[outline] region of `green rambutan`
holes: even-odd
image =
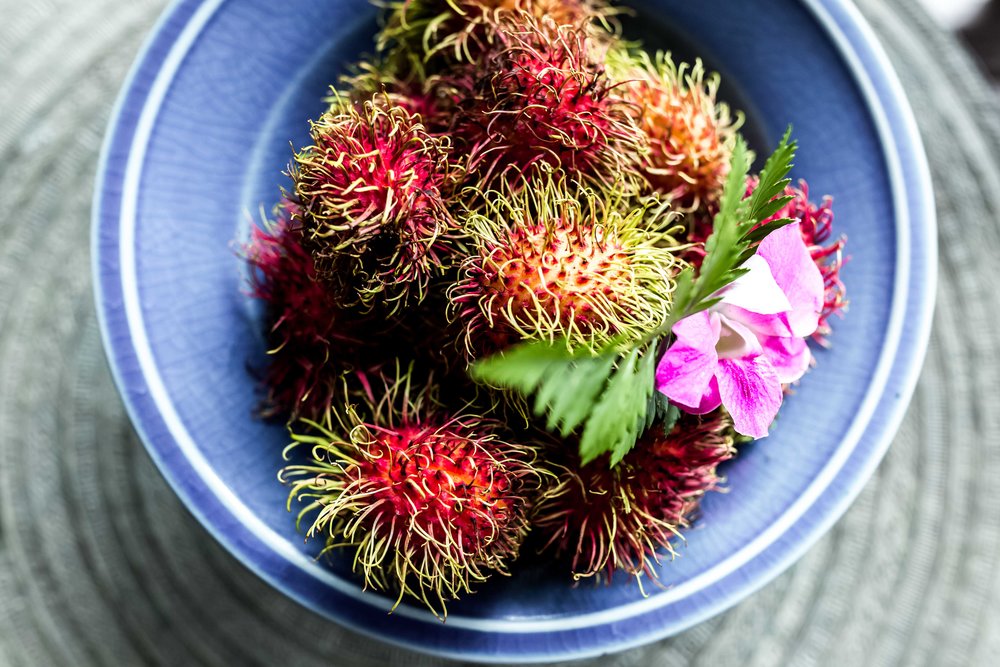
[[[415,293],[417,302],[423,298],[429,279],[450,261],[448,239],[457,229],[443,199],[456,180],[449,157],[450,145],[447,137],[430,135],[417,115],[378,96],[361,104],[336,104],[311,125],[312,145],[297,153],[290,170],[300,207],[295,216],[302,228],[303,242],[314,258],[317,276],[340,288],[340,297],[344,302],[370,304],[376,297],[400,305]]]
[[[613,49],[608,54],[609,68],[616,80],[622,82],[623,92],[634,104],[635,119],[647,139],[648,149],[644,156],[642,170],[654,190],[668,197],[678,210],[693,210],[714,204],[722,193],[737,132],[743,121],[742,114],[733,115],[727,105],[717,100],[719,78],[717,74],[707,74],[701,61],[697,59],[692,67],[685,63],[675,64],[669,54],[658,53],[654,59],[644,52],[636,55],[623,49]]]
[[[544,551],[553,551],[557,557],[569,557],[574,579],[593,577],[610,582],[615,572],[622,571],[641,580],[642,575],[657,581],[656,567],[663,552],[673,558],[676,554],[673,543],[682,537],[680,531],[688,526],[703,494],[719,487],[718,465],[736,455],[730,418],[720,411],[703,417],[684,415],[667,434],[661,425],[655,425],[644,434],[630,453],[614,468],[604,458],[581,467],[579,460],[570,461],[558,474],[559,482],[541,498],[532,515],[532,525],[541,535]],[[559,447],[555,455],[567,451],[566,447]]]
[[[344,547],[354,549],[353,568],[363,577],[366,588],[397,594],[396,605],[406,596],[422,601],[430,610],[444,619],[447,603],[496,572],[506,574],[528,531],[528,512],[544,478],[536,466],[537,448],[504,441],[500,422],[462,411],[451,413],[438,402],[433,382],[417,388],[408,371],[376,389],[361,375],[362,392],[351,395],[344,410],[330,410],[324,423],[304,422],[293,428],[293,448],[304,444],[312,447],[308,463],[287,466],[279,476],[292,486],[288,502],[306,500],[298,520],[314,514],[307,536],[322,536],[326,541],[324,552]]]
[[[466,348],[473,359],[522,340],[552,340],[562,335],[573,343],[597,349],[615,338],[637,339],[662,324],[670,310],[675,277],[685,264],[678,259],[671,227],[673,215],[651,204],[629,208],[623,198],[550,178],[540,184],[511,193],[487,193],[484,209],[469,214],[465,226],[475,248],[461,267],[461,279],[450,288],[451,316],[465,332]]]

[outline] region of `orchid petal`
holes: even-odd
[[[718,315],[710,312],[702,311],[681,320],[672,326],[672,331],[678,342],[703,349],[714,348],[719,338],[721,331],[721,321]]]
[[[787,317],[793,335],[797,337],[810,336],[816,331],[823,306],[824,284],[822,276],[802,238],[799,223],[794,223],[781,228],[771,233],[759,244],[757,256],[765,260],[776,283],[787,297],[790,305]]]
[[[764,355],[774,368],[778,376],[779,381],[783,384],[795,382],[801,378],[808,369],[813,357],[804,338],[773,337],[762,337],[761,342]]]
[[[729,286],[723,294],[722,304],[741,308],[754,313],[772,315],[785,312],[791,309],[791,303],[774,277],[766,260],[759,255],[754,255],[740,267],[749,270]]]
[[[767,437],[768,429],[777,414],[782,402],[782,388],[776,372],[763,355],[738,359],[720,359],[717,375],[722,402],[733,418],[734,429],[741,434],[757,438]]]
[[[656,369],[656,388],[677,404],[696,408],[704,403],[706,395],[710,395],[710,387],[718,366],[718,357],[715,347],[719,339],[721,328],[720,316],[714,313],[702,312],[683,319],[672,327],[676,340],[664,354]]]

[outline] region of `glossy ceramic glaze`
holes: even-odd
[[[935,260],[931,191],[924,158],[909,110],[882,52],[852,6],[840,0],[634,1],[646,42],[699,54],[726,79],[724,94],[747,112],[749,136],[762,152],[772,147],[789,122],[801,144],[794,175],[808,177],[813,194],[834,195],[837,230],[848,234],[851,260],[842,273],[851,297],[850,317],[834,323],[833,349],[817,352],[818,366],[788,400],[772,436],[747,448],[727,470],[729,493],[710,496],[679,557],[661,566],[662,589],[647,588],[648,598],[625,576],[610,586],[573,585],[563,571],[525,561],[510,578],[495,578],[477,594],[451,606],[446,624],[416,606],[404,605],[387,617],[391,599],[361,591],[345,564],[314,560],[317,545],[304,543],[285,507],[286,491],[275,479],[287,433],[251,417],[258,396],[247,368],[264,362],[257,311],[246,297],[237,245],[254,219],[274,204],[291,148],[307,139],[307,119],[319,114],[325,92],[345,64],[370,48],[375,13],[367,1],[179,1],[163,19],[133,71],[109,133],[95,205],[94,248],[97,299],[109,360],[132,419],[156,463],[190,509],[240,560],[281,590],[342,624],[391,642],[446,656],[492,661],[533,661],[586,656],[633,646],[675,633],[730,606],[784,570],[840,516],[885,452],[913,388],[930,329]]]

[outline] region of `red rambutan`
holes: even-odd
[[[328,100],[332,108],[337,109],[347,100],[352,104],[361,105],[368,101],[373,101],[385,108],[400,107],[419,120],[430,136],[443,136],[449,127],[455,107],[454,100],[445,92],[437,79],[426,77],[421,64],[409,61],[405,55],[393,52],[378,60],[358,62],[340,80],[341,85]]]
[[[609,68],[627,92],[623,93],[633,102],[637,122],[648,141],[648,150],[643,161],[643,174],[656,191],[668,197],[677,209],[690,211],[713,204],[720,195],[729,171],[729,163],[737,132],[742,123],[742,116],[738,114],[733,118],[727,105],[717,101],[719,76],[707,75],[700,60],[690,67],[687,63],[675,64],[668,54],[657,54],[655,59],[642,52],[637,56],[621,49],[609,52]]]
[[[459,413],[451,415],[436,401],[432,384],[417,390],[408,373],[388,382],[378,395],[368,383],[359,404],[328,415],[324,424],[300,424],[309,431],[294,433],[291,448],[303,444],[311,446],[310,462],[286,467],[280,477],[292,485],[289,500],[302,499],[308,501],[298,518],[315,513],[308,535],[326,537],[326,552],[341,547],[356,549],[352,566],[364,579],[366,588],[397,593],[397,606],[405,595],[421,601],[443,619],[447,603],[496,572],[506,574],[526,535],[530,505],[543,479],[535,466],[536,448],[507,442],[499,436],[500,424],[488,418]]]
[[[604,458],[581,468],[578,459],[561,470],[558,484],[544,494],[534,510],[532,524],[545,540],[543,550],[553,550],[557,556],[569,557],[574,578],[596,577],[609,582],[616,572],[623,571],[639,579],[645,575],[654,581],[658,579],[655,567],[663,552],[674,558],[676,554],[673,542],[681,536],[679,530],[687,528],[703,494],[720,486],[717,466],[735,455],[730,419],[721,412],[701,417],[684,414],[668,434],[655,424],[617,466],[611,468]]]
[[[268,391],[260,413],[265,417],[288,415],[316,418],[327,409],[341,373],[355,363],[361,346],[360,334],[361,322],[339,308],[324,285],[317,279],[312,258],[302,245],[301,229],[290,219],[297,206],[288,200],[278,207],[275,222],[252,230],[250,242],[242,253],[250,267],[251,295],[266,304],[267,341],[270,346],[269,362],[262,380]]]
[[[465,331],[466,346],[472,359],[525,339],[552,339],[562,335],[577,344],[597,349],[618,335],[636,339],[660,325],[670,310],[674,278],[684,266],[675,253],[669,212],[642,207],[626,209],[616,195],[606,195],[551,179],[539,187],[504,195],[493,192],[482,210],[471,214],[465,224],[475,247],[461,267],[461,279],[451,287],[452,317]]]
[[[369,304],[376,295],[398,304],[404,302],[414,291],[421,300],[430,277],[448,261],[447,237],[456,230],[442,198],[455,180],[449,159],[450,145],[446,137],[430,136],[418,117],[403,108],[375,98],[360,105],[344,104],[336,105],[311,126],[313,144],[296,154],[291,173],[300,207],[295,216],[302,228],[303,242],[314,258],[317,275],[326,281],[343,286],[342,299],[350,302],[352,293],[361,304]]]
[[[475,61],[492,43],[495,36],[495,26],[502,14],[525,13],[540,21],[547,17],[554,26],[586,27],[591,25],[609,27],[614,11],[602,0],[402,0],[391,4],[385,27],[379,34],[380,51],[405,55],[427,73],[433,74],[454,63]]]
[[[523,12],[498,14],[495,42],[476,62],[455,70],[450,83],[459,107],[454,126],[456,145],[468,154],[467,171],[479,188],[487,188],[501,178],[511,183],[523,183],[547,170],[556,170],[599,187],[616,186],[636,193],[642,185],[637,169],[645,145],[630,105],[607,79],[602,66],[594,59],[587,30],[574,26],[557,26],[549,19],[538,20]]]

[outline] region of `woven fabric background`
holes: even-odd
[[[99,146],[115,97],[138,47],[164,5],[163,0],[0,0],[0,443],[0,665],[432,665],[435,661],[359,637],[312,614],[270,588],[221,549],[174,497],[135,437],[107,371],[92,301],[89,256],[90,205]],[[908,0],[862,0],[860,4],[893,58],[919,117],[934,171],[940,219],[941,275],[935,333],[918,392],[890,454],[847,515],[793,569],[729,612],[662,643],[592,663],[618,665],[1000,665],[1000,423],[999,301],[994,283],[1000,246],[1000,106],[963,51]]]

